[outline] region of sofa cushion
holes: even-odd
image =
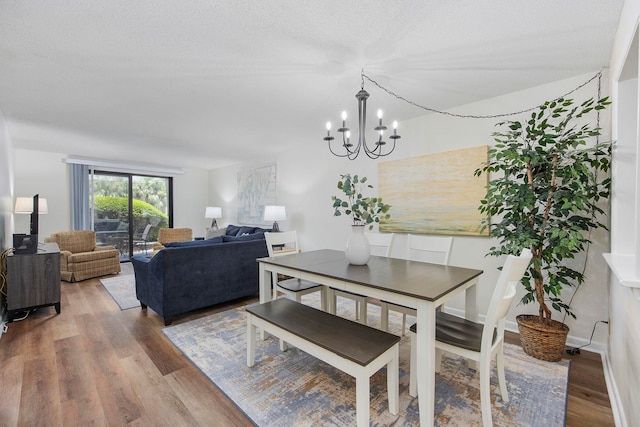
[[[247,241],[265,239],[264,234],[265,233],[256,233],[252,234],[243,235],[235,236],[222,236],[224,242],[232,242]]]
[[[226,235],[229,236],[236,236],[242,227],[230,224],[226,226]]]
[[[186,247],[201,246],[205,246],[222,243],[222,236],[218,236],[210,239],[202,240],[189,241],[179,242],[171,242],[163,244],[166,247]]]
[[[258,227],[256,227],[242,226],[238,232],[237,232],[236,236],[242,236],[247,235],[254,234],[254,233]]]

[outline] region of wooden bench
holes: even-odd
[[[399,405],[399,368],[398,343],[401,337],[348,320],[287,299],[282,298],[262,304],[247,307],[247,364],[250,368],[255,364],[256,327],[266,331],[307,353],[331,365],[356,378],[356,417],[358,426],[368,426],[370,407],[370,377],[385,365],[387,366],[387,380],[389,411],[394,415],[398,413]]]

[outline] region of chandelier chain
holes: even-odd
[[[421,105],[402,96],[386,88],[362,72],[361,71],[362,84],[364,87],[364,79],[366,79],[380,89],[392,96],[404,102],[426,111],[459,118],[471,118],[480,119],[499,118],[526,113],[537,109],[540,105],[529,108],[513,112],[489,115],[459,114],[439,110]],[[593,81],[593,80],[598,79],[598,97],[600,97],[600,79],[601,81],[603,67],[599,72],[577,87],[563,95],[558,97],[553,100],[554,101],[564,98],[580,89]]]

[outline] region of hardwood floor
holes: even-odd
[[[152,310],[144,311],[137,308],[121,311],[96,278],[79,283],[62,283],[61,315],[56,315],[53,307],[39,309],[24,320],[11,323],[0,341],[0,426],[121,426],[126,424],[134,426],[249,426],[253,425],[234,404],[172,345],[161,332],[164,323]],[[572,358],[566,426],[614,426],[599,354],[583,351],[580,355],[568,356]],[[257,298],[249,298],[177,318],[175,322],[180,323],[209,314],[253,302]],[[509,333],[508,342],[518,343],[518,335]]]

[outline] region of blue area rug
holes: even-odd
[[[271,337],[257,346],[256,365],[252,368],[246,367],[246,320],[244,308],[238,308],[162,329],[168,339],[235,403],[258,426],[355,426],[355,379],[295,348],[280,353],[277,339]],[[493,421],[495,426],[563,426],[565,422],[569,361],[554,363],[541,361],[528,356],[517,346],[505,345],[505,372],[510,401],[504,404],[499,392],[495,372],[491,379]],[[436,426],[462,426],[481,425],[481,414],[479,406],[479,378],[477,372],[469,368],[465,359],[444,354],[441,371],[436,378]],[[387,411],[386,375],[382,370],[371,377],[371,426],[419,426],[417,399],[411,398],[408,393],[409,335],[402,338],[400,346],[400,413],[394,416]],[[338,314],[353,319],[354,302],[339,298]],[[368,320],[371,326],[379,326],[379,307],[370,304]],[[397,313],[390,313],[390,325],[392,332],[400,334],[401,318]],[[314,294],[303,297],[303,302],[319,308],[317,298]]]

